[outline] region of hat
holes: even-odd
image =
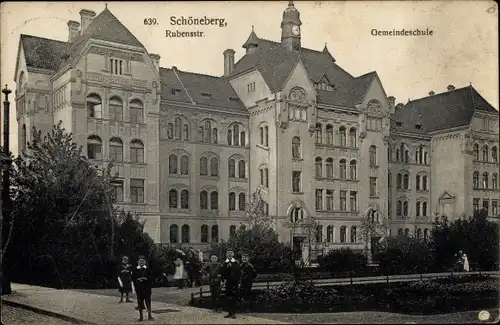
[[[138,260],[142,259],[146,260],[146,259],[144,255],[140,255],[138,258]]]

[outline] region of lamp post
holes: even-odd
[[[11,215],[10,188],[10,169],[12,161],[11,159],[9,147],[9,126],[10,120],[9,115],[10,109],[10,103],[8,100],[8,96],[12,91],[6,87],[1,91],[5,95],[4,106],[4,125],[3,130],[4,150],[4,154],[2,158],[2,168],[3,174],[2,183],[2,262],[2,290],[1,294],[10,294],[11,292],[9,263],[5,260],[8,254],[5,253],[6,245],[10,231],[12,218]]]

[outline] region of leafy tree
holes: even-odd
[[[354,272],[363,270],[366,266],[366,255],[360,252],[354,251],[349,248],[342,248],[329,251],[326,255],[319,259],[320,268],[325,271],[338,274],[338,273],[347,272],[349,271]]]
[[[367,257],[367,261],[371,262],[373,258],[371,255],[371,251],[368,246],[372,237],[375,236],[380,236],[382,240],[377,248],[387,248],[387,239],[388,235],[389,223],[387,216],[380,211],[381,210],[376,210],[371,207],[366,211],[361,220],[359,227],[360,231],[355,235],[364,242],[364,247]]]
[[[259,189],[253,193],[249,202],[246,203],[245,208],[245,214],[249,222],[250,226],[258,225],[263,228],[272,228],[273,224],[273,220],[265,211],[265,206],[266,202],[262,199],[262,195],[260,189]]]
[[[389,274],[410,273],[422,273],[433,270],[430,268],[432,260],[431,252],[428,244],[422,240],[402,235],[397,235],[399,236],[387,238],[385,250],[379,252],[375,257],[379,261],[380,269]]]

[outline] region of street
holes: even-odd
[[[6,325],[31,324],[60,325],[58,324],[64,325],[75,324],[61,319],[34,312],[30,310],[22,308],[16,307],[11,306],[6,304],[2,304],[2,323]]]

